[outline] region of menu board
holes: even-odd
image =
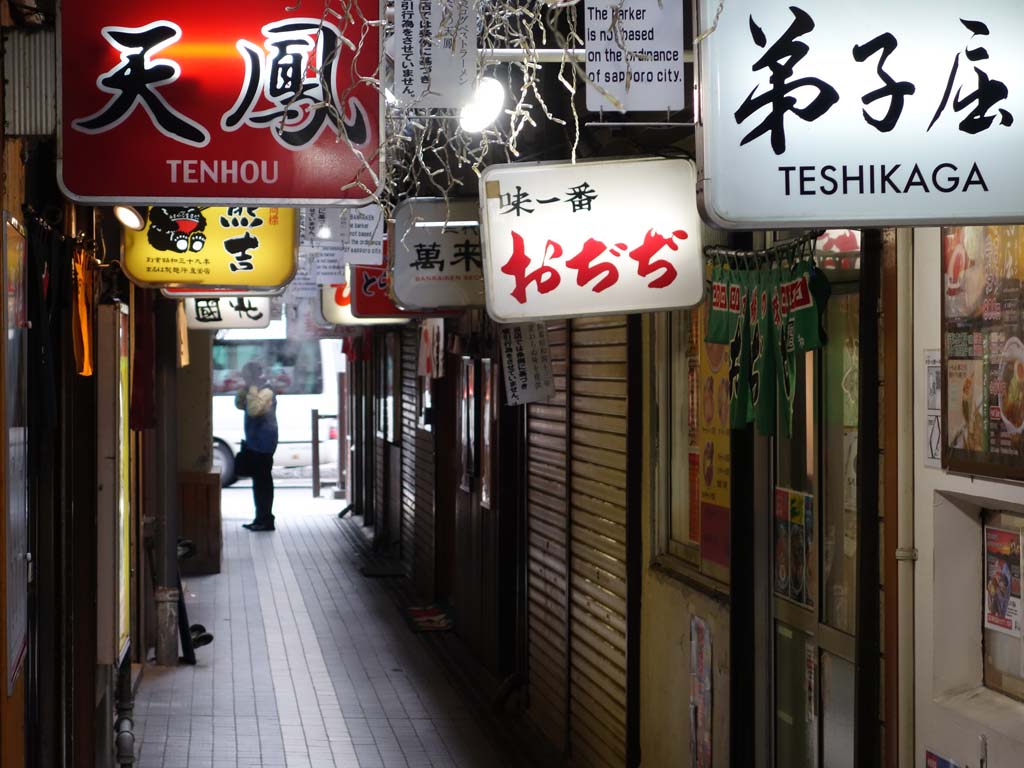
[[[1024,479],[1024,329],[1021,306],[1024,274],[1024,226],[989,226],[985,227],[950,227],[942,229],[943,274],[942,278],[943,466],[950,470],[1011,479]]]

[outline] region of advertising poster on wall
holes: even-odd
[[[926,754],[925,768],[960,768],[959,764],[948,759],[929,750]]]
[[[729,569],[731,489],[730,479],[731,451],[729,416],[730,401],[728,353],[728,345],[705,342],[708,306],[707,299],[704,303],[698,336],[700,349],[698,375],[696,450],[699,463],[699,491],[700,507],[699,540],[701,545],[702,571],[727,582]]]
[[[1021,533],[1017,531],[985,526],[985,550],[984,627],[1020,638],[1022,634],[1021,613]]]
[[[697,768],[711,768],[712,764],[712,643],[711,632],[705,621],[697,616],[691,616],[690,650],[690,670],[691,682],[690,705],[690,719],[691,765]]]
[[[937,468],[941,467],[942,461],[942,377],[941,352],[937,349],[927,349],[925,353],[926,391],[926,412],[924,429],[923,462],[925,466]]]
[[[944,429],[944,467],[953,470],[1013,479],[1024,479],[1024,331],[1021,307],[1024,272],[1024,228],[1014,226],[948,227],[942,230],[943,275],[942,280],[942,425]]]
[[[816,568],[818,556],[814,496],[785,488],[776,488],[774,511],[774,578],[776,594],[809,608],[817,604],[818,593],[818,576]]]

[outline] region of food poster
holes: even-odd
[[[774,522],[774,586],[776,594],[808,607],[816,606],[818,600],[817,565],[818,556],[816,511],[813,496],[784,488],[775,488]]]
[[[696,448],[699,456],[700,519],[700,537],[703,571],[722,580],[728,580],[729,555],[731,492],[730,409],[729,362],[728,345],[704,342],[708,318],[708,300],[706,299],[700,317],[699,339],[698,416]]]
[[[711,768],[712,764],[712,643],[710,630],[705,621],[699,617],[691,616],[690,652],[690,671],[691,681],[690,704],[690,719],[691,765],[695,768]]]
[[[1003,477],[1024,479],[1024,330],[1021,307],[1024,272],[1024,228],[1015,226],[944,228],[942,240],[943,258],[943,358],[945,377],[942,422],[945,429],[945,465],[951,469]]]
[[[984,624],[987,628],[1017,637],[1021,637],[1021,535],[1019,530],[1010,530],[985,526],[985,553]]]

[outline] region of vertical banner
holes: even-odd
[[[477,72],[476,32],[477,28],[477,6],[475,0],[396,0],[395,94],[402,106],[430,108],[460,108],[471,99]]]
[[[542,322],[501,326],[501,344],[506,396],[506,405],[517,405],[546,401],[554,396],[555,391],[549,344],[546,327]]]
[[[585,17],[586,69],[588,79],[613,95],[622,105],[624,111],[654,111],[679,110],[685,107],[686,92],[684,62],[684,3],[657,0],[587,0]],[[615,108],[596,88],[587,88],[587,109],[593,111]]]
[[[985,526],[985,578],[984,601],[985,610],[984,627],[1017,637],[1022,636],[1021,609],[1021,532]]]
[[[712,642],[711,633],[705,621],[699,617],[692,615],[690,630],[690,673],[691,681],[690,704],[690,719],[691,765],[695,768],[712,768]]]
[[[697,446],[699,461],[699,540],[701,545],[702,569],[717,578],[728,581],[730,540],[731,484],[730,480],[731,452],[729,413],[730,399],[728,345],[704,342],[708,322],[706,309],[709,303],[706,299],[701,317],[699,368],[698,380],[699,384]]]
[[[444,318],[429,318],[422,321],[420,331],[420,340],[418,354],[418,375],[433,379],[442,378],[444,374]]]

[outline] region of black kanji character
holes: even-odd
[[[218,322],[222,320],[220,308],[219,299],[215,298],[197,298],[195,301],[195,312],[196,320],[203,323],[210,322]]]
[[[528,193],[524,193],[518,184],[515,193],[505,193],[500,196],[500,205],[508,209],[500,211],[503,214],[514,212],[518,218],[523,212],[532,213],[535,209],[526,207],[527,204],[533,202]]]
[[[239,297],[231,308],[238,313],[239,318],[246,317],[253,321],[258,321],[263,317],[263,313],[249,300],[244,297]]]
[[[336,84],[342,34],[334,24],[317,20],[285,20],[263,27],[268,55],[262,47],[245,40],[238,41],[238,47],[246,61],[246,78],[236,104],[221,119],[223,130],[233,131],[244,125],[263,128],[280,121],[273,133],[278,142],[290,148],[301,148],[315,142],[329,123],[337,135],[344,130],[350,142],[361,147],[369,140],[369,125],[366,110],[358,99],[349,97],[347,111],[340,110]],[[266,109],[256,109],[261,94],[273,105]]]
[[[231,206],[226,209],[226,214],[220,217],[220,223],[222,227],[229,228],[255,228],[263,225],[264,221],[258,214],[258,208],[252,207]]]
[[[743,138],[740,145],[744,145],[770,131],[773,151],[778,155],[783,154],[786,148],[784,119],[787,112],[792,112],[804,121],[813,122],[826,113],[840,99],[835,89],[819,78],[807,77],[787,82],[793,75],[794,68],[808,53],[809,47],[796,39],[816,28],[812,18],[800,8],[791,5],[794,21],[781,38],[766,50],[764,54],[751,68],[755,72],[767,68],[770,72],[771,89],[756,97],[757,86],[752,90],[734,116],[738,124],[742,124],[746,119],[766,106],[771,110],[761,123]],[[817,94],[810,103],[803,107],[798,107],[796,98],[790,94],[803,88],[817,89]],[[754,42],[763,49],[768,44],[765,35],[750,16],[749,25]]]
[[[889,109],[883,118],[877,119],[871,116],[865,108],[863,112],[864,119],[881,132],[891,132],[896,125],[902,112],[906,97],[915,93],[916,88],[911,82],[897,82],[884,71],[886,61],[896,48],[898,43],[894,35],[885,33],[864,44],[853,47],[853,56],[856,61],[861,63],[877,52],[881,51],[876,71],[885,85],[863,96],[862,101],[865,106],[881,98],[890,97]]]
[[[958,88],[953,105],[955,112],[959,112],[973,103],[977,102],[974,108],[959,124],[959,128],[962,132],[974,135],[988,129],[996,118],[995,114],[987,114],[991,108],[1008,97],[1008,87],[1001,81],[992,79],[976,65],[974,68],[978,78],[978,87],[974,92],[961,99],[962,88]],[[938,119],[948,103],[959,67],[960,53],[955,58],[941,102],[928,128],[929,132]],[[975,36],[981,35],[986,36],[990,34],[987,25],[979,21],[960,19],[961,23]],[[969,61],[976,62],[988,59],[989,55],[985,47],[970,48],[966,46],[964,52]],[[1013,115],[1006,110],[999,108],[1000,125],[1008,127],[1013,124]]]
[[[463,263],[465,272],[470,272],[474,267],[478,270],[482,268],[481,246],[479,241],[472,241],[467,239],[461,243],[455,245],[454,250],[454,257],[451,263],[453,267]]]
[[[178,81],[181,71],[180,65],[169,59],[150,60],[152,55],[178,41],[182,35],[180,27],[170,22],[160,21],[136,28],[104,27],[100,32],[110,44],[121,52],[119,64],[97,79],[97,87],[113,96],[100,111],[88,117],[73,121],[72,126],[81,132],[93,134],[106,132],[120,125],[141,103],[157,128],[163,135],[186,144],[202,147],[209,143],[210,136],[206,129],[173,109],[158,91],[163,86]]]
[[[419,271],[424,269],[431,270],[436,269],[441,272],[444,272],[445,262],[440,253],[440,245],[435,242],[428,244],[416,244],[414,247],[416,259],[409,265]]]
[[[598,196],[587,181],[582,184],[574,187],[570,187],[568,200],[571,204],[573,213],[583,210],[590,211],[592,203]]]
[[[225,251],[235,259],[229,266],[231,271],[251,271],[255,268],[252,262],[253,255],[248,250],[259,247],[259,239],[248,231],[238,237],[226,239],[223,244]]]

